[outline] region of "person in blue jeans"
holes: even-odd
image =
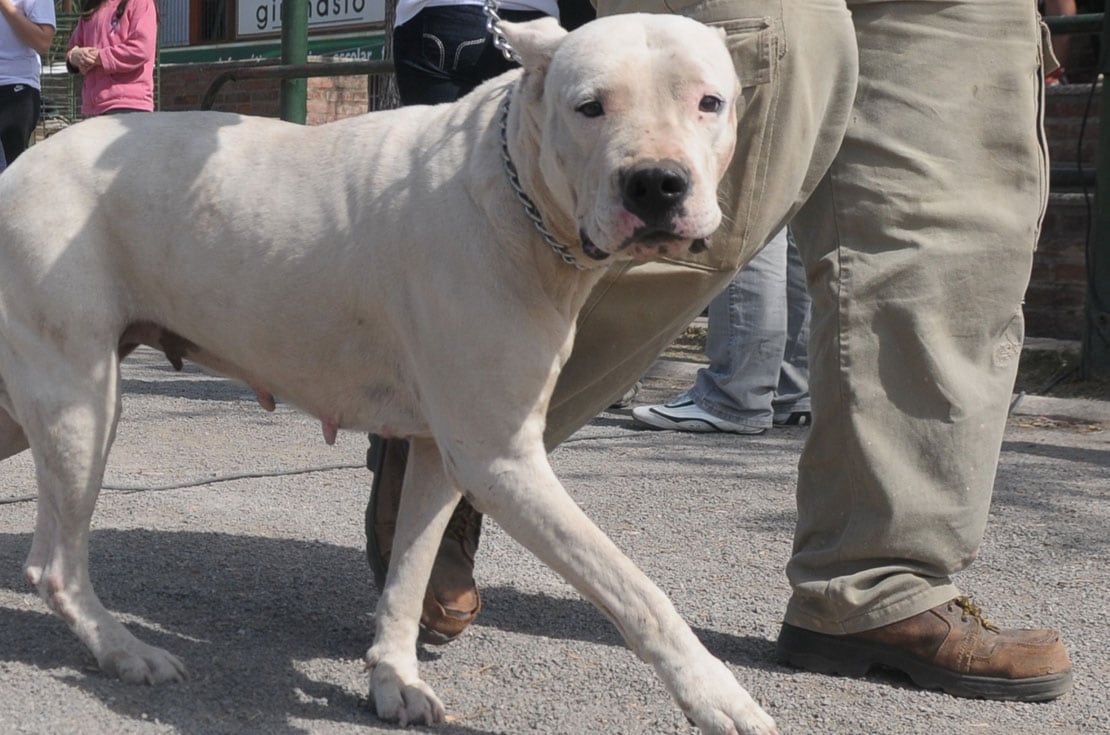
[[[483,0],[398,0],[392,41],[396,80],[402,105],[433,104],[455,101],[483,82],[515,67],[494,45],[487,29]],[[556,0],[505,0],[498,3],[498,15],[507,22],[522,22],[547,16],[560,17]]]
[[[665,404],[634,407],[632,415],[639,422],[655,428],[697,432],[726,432],[747,435],[760,435],[773,425],[798,425],[810,423],[807,346],[809,329],[810,298],[806,289],[804,268],[791,232],[785,227],[734,277],[709,306],[706,351],[710,364],[698,370],[694,386]]]

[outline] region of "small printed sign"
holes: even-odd
[[[381,23],[384,19],[384,0],[308,0],[308,26],[310,30],[364,25],[372,23]],[[281,0],[239,0],[238,4],[236,33],[238,38],[281,33]]]

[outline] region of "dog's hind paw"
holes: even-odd
[[[379,660],[375,661],[368,655],[368,664],[371,669],[370,680],[370,696],[374,704],[377,715],[380,719],[405,725],[414,724],[432,725],[445,722],[445,710],[443,705],[430,687],[413,672],[406,677],[401,674],[400,669],[410,667],[398,667]]]
[[[186,668],[179,658],[162,649],[144,644],[136,640],[137,646],[133,645],[126,649],[113,651],[102,656],[98,661],[98,665],[104,673],[114,676],[127,683],[151,685],[184,681],[187,677]]]

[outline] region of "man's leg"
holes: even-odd
[[[798,425],[811,423],[811,410],[809,392],[809,378],[808,345],[811,314],[811,303],[806,282],[805,271],[792,229],[788,233],[788,243],[786,255],[786,302],[787,316],[786,343],[773,404],[774,408],[774,424],[779,425]]]
[[[923,686],[942,688],[956,695],[1045,700],[1070,688],[1070,664],[1057,635],[1051,631],[1001,631],[985,623],[950,578],[975,558],[982,539],[1023,333],[1021,306],[1047,192],[1047,158],[1040,139],[1040,37],[1033,4],[1000,0],[860,2],[851,3],[860,53],[860,81],[853,121],[834,165],[794,223],[809,275],[814,311],[810,356],[814,424],[800,463],[797,531],[788,573],[793,589],[779,646],[786,661],[818,670],[860,674],[876,663],[904,670]]]

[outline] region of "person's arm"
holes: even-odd
[[[0,0],[0,13],[9,24],[18,38],[41,55],[46,54],[49,49],[55,33],[55,27],[49,24],[36,23],[31,20],[14,6],[13,0]]]
[[[156,52],[157,34],[157,18],[153,0],[131,0],[125,13],[130,19],[127,36],[118,43],[98,49],[94,64],[101,66],[110,73],[138,69],[153,58]]]

